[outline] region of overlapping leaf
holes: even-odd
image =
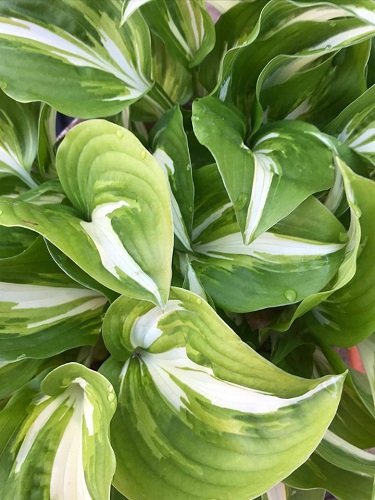
[[[67,115],[85,117],[107,116],[122,110],[124,106],[131,104],[151,88],[150,71],[150,40],[149,31],[142,17],[137,12],[120,29],[121,7],[120,1],[114,0],[103,3],[97,0],[63,0],[58,4],[47,4],[42,0],[12,0],[3,2],[0,7],[0,57],[2,62],[0,70],[1,87],[11,96],[22,101],[40,100],[46,102]]]
[[[210,51],[214,45],[215,39],[215,32],[213,23],[204,6],[204,2],[200,0],[191,0],[188,2],[182,2],[170,0],[126,0],[123,4],[123,21],[130,19],[139,8],[151,29],[161,38],[168,48],[171,55],[183,65],[187,67],[193,67],[199,64]]]
[[[234,333],[199,296],[185,290],[173,288],[164,312],[150,303],[120,297],[109,309],[104,322],[104,339],[113,356],[102,368],[104,374],[117,385],[119,407],[112,424],[113,442],[117,463],[114,485],[127,497],[164,498],[229,498],[244,499],[253,498],[275,484],[306,459],[318,443],[335,412],[339,397],[342,375],[310,381],[294,377],[274,367],[242,342]]]
[[[193,249],[195,253],[192,264],[206,291],[220,307],[230,311],[245,312],[296,302],[316,291],[321,290],[335,274],[343,258],[346,238],[345,229],[333,215],[314,197],[310,197],[287,217],[257,238],[249,245],[244,245],[235,217],[232,205],[227,197],[219,175],[214,165],[199,169],[195,176],[196,200],[197,200],[193,233]],[[210,185],[210,192],[205,188]]]
[[[269,62],[279,55],[297,55],[301,57],[297,64],[306,64],[306,56],[317,57],[324,54],[334,53],[340,49],[371,38],[375,33],[375,22],[372,9],[351,3],[319,2],[302,2],[297,3],[287,0],[273,0],[240,4],[222,15],[217,24],[217,44],[202,66],[201,77],[210,89],[216,85],[215,91],[220,98],[237,104],[243,109],[249,110],[258,77]],[[226,29],[229,24],[231,30]]]
[[[0,486],[1,496],[4,500],[13,499],[25,500],[30,498],[30,492],[38,492],[41,498],[63,498],[88,500],[96,498],[109,499],[110,486],[115,466],[114,456],[108,438],[109,424],[116,407],[116,397],[110,383],[101,375],[75,363],[69,363],[54,370],[46,376],[41,385],[42,392],[36,395],[27,407],[28,402],[12,401],[0,414],[0,424],[5,441],[0,450],[1,471],[8,473],[8,477],[0,472]],[[17,422],[11,431],[5,426],[10,417]]]
[[[16,176],[30,187],[37,186],[31,175],[30,170],[37,152],[37,122],[33,112],[29,106],[18,103],[8,97],[0,89],[0,177],[11,174]]]
[[[347,248],[348,252],[344,265],[332,286],[325,294],[307,300],[306,304],[311,310],[312,304],[317,306],[305,317],[314,334],[326,342],[346,347],[357,343],[371,335],[375,329],[374,308],[375,278],[375,269],[372,265],[375,245],[375,238],[373,228],[373,217],[375,198],[375,186],[374,182],[356,174],[343,163],[338,161],[345,185],[347,199],[350,206],[352,216],[351,235],[351,243]]]
[[[193,121],[195,133],[199,141],[209,149],[215,158],[226,189],[235,209],[238,223],[243,234],[244,243],[248,244],[295,209],[300,203],[313,193],[327,189],[332,185],[334,174],[332,164],[332,154],[328,147],[319,139],[319,131],[311,125],[295,121],[279,122],[265,126],[253,137],[249,149],[246,145],[246,118],[235,109],[213,97],[206,97],[193,104]]]
[[[108,288],[138,298],[144,298],[163,304],[167,300],[171,276],[171,258],[173,239],[173,229],[167,180],[161,168],[135,137],[128,131],[109,122],[93,120],[80,124],[69,132],[59,149],[57,157],[57,171],[63,188],[76,210],[63,206],[46,208],[4,199],[0,200],[0,224],[7,226],[23,226],[42,234],[88,274]]]
[[[153,155],[165,173],[169,181],[170,188],[174,227],[174,233],[185,249],[191,251],[191,236],[193,217],[194,189],[190,157],[187,138],[184,130],[182,113],[178,107],[164,115],[163,119],[159,122],[153,130],[153,134],[152,147],[154,152]]]
[[[0,260],[0,342],[1,360],[15,360],[23,357],[44,358],[77,346],[90,345],[96,342],[101,326],[102,316],[107,299],[100,293],[80,286],[60,270],[52,259],[40,237],[30,248],[18,256]]]
[[[337,118],[327,125],[326,130],[330,134],[338,136],[339,140],[344,142],[375,165],[375,85],[374,85],[348,106]]]

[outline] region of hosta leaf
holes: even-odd
[[[35,376],[41,369],[44,363],[44,360],[32,359],[24,359],[26,360],[14,361],[0,361],[0,398],[4,398],[16,390],[20,388]]]
[[[332,153],[318,137],[319,131],[311,125],[300,122],[288,121],[274,123],[264,127],[253,138],[249,148],[245,145],[246,133],[246,118],[232,107],[212,97],[206,97],[193,104],[193,124],[198,140],[209,149],[215,158],[226,189],[235,209],[238,223],[243,234],[244,243],[248,244],[288,214],[310,195],[329,188],[333,182]]]
[[[337,118],[327,125],[326,130],[329,134],[336,135],[342,141],[369,160],[375,165],[375,84],[357,99],[344,109]]]
[[[204,6],[204,2],[200,0],[191,0],[188,2],[183,2],[171,0],[144,1],[134,0],[129,2],[124,13],[125,18],[129,18],[129,14],[131,7],[134,12],[137,7],[141,7],[141,12],[150,28],[162,39],[171,55],[184,66],[189,67],[197,66],[212,49],[215,41],[215,32],[213,23]]]
[[[70,116],[91,117],[115,114],[136,100],[151,88],[149,64],[150,60],[150,40],[148,28],[141,16],[136,12],[124,26],[120,27],[121,6],[119,1],[115,0],[103,3],[97,0],[64,0],[60,2],[58,9],[52,4],[46,5],[43,0],[14,0],[2,2],[0,9],[0,56],[2,61],[0,76],[7,94],[21,101],[40,100],[46,102],[58,110]]]
[[[0,226],[0,259],[12,257],[22,252],[28,248],[33,242],[36,238],[36,234],[32,232],[25,229],[16,227],[10,228]]]
[[[55,169],[55,153],[54,146],[56,142],[56,121],[57,111],[46,104],[42,104],[40,110],[38,128],[38,164],[40,172],[44,178],[49,177],[56,176]]]
[[[75,127],[68,133],[57,153],[57,171],[64,190],[77,211],[65,207],[47,208],[1,199],[0,204],[0,225],[28,227],[44,236],[94,279],[110,289],[135,297],[148,299],[163,305],[168,297],[171,274],[171,259],[173,240],[173,229],[167,180],[159,165],[130,132],[114,124],[104,121],[91,120]]]
[[[346,272],[350,272],[348,281],[342,272],[337,281],[326,296],[313,298],[316,306],[306,318],[313,333],[324,341],[338,346],[347,347],[362,341],[373,333],[375,329],[375,269],[372,263],[375,247],[375,237],[373,229],[373,213],[375,209],[375,186],[374,182],[356,174],[341,161],[337,160],[345,183],[348,202],[351,208],[352,216],[352,243],[347,247],[351,251],[346,262]],[[355,266],[352,261],[356,258]]]
[[[329,377],[312,381],[294,377],[276,368],[243,343],[236,335],[199,296],[185,290],[173,288],[164,312],[151,304],[121,297],[114,302],[105,317],[103,334],[106,344],[113,356],[101,370],[117,386],[120,407],[114,418],[112,428],[117,465],[113,485],[126,496],[132,498],[178,498],[182,500],[190,498],[243,499],[254,498],[278,482],[307,458],[318,443],[335,412],[341,390],[342,376]]]
[[[325,2],[313,2],[297,3],[287,0],[271,0],[265,6],[265,2],[252,2],[237,6],[221,16],[217,24],[217,47],[206,60],[203,69],[202,78],[204,82],[212,82],[213,78],[207,75],[208,70],[215,76],[215,66],[219,75],[215,91],[220,98],[235,103],[242,108],[248,110],[255,90],[257,79],[268,63],[277,56],[282,55],[316,56],[329,53],[371,38],[375,33],[375,26],[371,24],[373,16],[362,15],[360,12],[341,4],[336,6]],[[234,24],[234,28],[228,31],[226,26]]]
[[[225,192],[215,167],[200,168],[196,174],[195,181],[197,203],[195,212],[196,216],[193,231],[193,249],[196,257],[191,259],[193,267],[207,292],[217,305],[226,310],[237,312],[246,312],[296,302],[325,286],[335,274],[343,258],[346,236],[344,228],[332,214],[314,197],[310,197],[287,217],[257,238],[249,245],[244,244],[236,222],[233,208]],[[207,193],[206,185],[211,185],[211,191]]]
[[[0,316],[1,320],[0,335],[0,360],[15,360],[23,357],[46,358],[52,355],[77,346],[95,344],[100,330],[102,315],[107,299],[100,293],[80,286],[66,275],[56,266],[40,238],[27,250],[18,256],[0,260]]]
[[[191,236],[193,216],[194,190],[190,157],[187,138],[184,130],[182,113],[177,106],[174,109],[166,113],[162,119],[153,130],[153,138],[152,142],[153,154],[169,180],[174,228],[175,235],[181,243],[184,248],[191,251]]]
[[[257,114],[253,113],[253,129],[257,129],[262,123],[283,119],[297,119],[313,123],[319,126],[324,125],[334,118],[349,104],[362,94],[366,89],[366,67],[369,55],[370,41],[366,41],[343,49],[336,53],[320,54],[302,57],[298,56],[276,56],[263,70],[257,82],[256,91],[258,108]],[[260,106],[265,112],[260,111]]]
[[[30,170],[37,152],[37,122],[33,112],[28,105],[21,104],[11,99],[0,90],[0,178],[7,174],[15,175],[30,187],[37,186],[30,174]]]
[[[284,482],[298,488],[323,488],[334,494],[336,499],[343,500],[369,500],[373,498],[373,491],[374,479],[373,474],[365,474],[356,470],[353,471],[344,469],[325,459],[315,451],[307,461],[290,476]]]
[[[369,384],[369,388],[371,392],[374,406],[375,409],[375,333],[373,335],[361,342],[357,346],[366,374]]]
[[[14,498],[22,500],[30,498],[30,494],[38,494],[40,498],[98,499],[109,500],[110,486],[115,467],[115,461],[108,437],[109,424],[116,407],[116,398],[111,385],[103,376],[79,364],[69,363],[55,369],[46,376],[41,385],[42,392],[33,399],[27,409],[27,414],[12,444],[10,452],[14,458],[13,466],[3,490],[2,497],[6,500]]]
[[[325,490],[320,489],[316,489],[304,490],[293,488],[282,483],[278,483],[276,486],[267,491],[259,500],[324,500],[325,496]]]

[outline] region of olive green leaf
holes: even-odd
[[[67,115],[85,117],[108,116],[116,113],[139,98],[151,89],[150,66],[150,37],[147,25],[138,12],[120,28],[121,8],[120,1],[114,0],[103,3],[98,0],[62,0],[59,5],[47,4],[42,0],[7,0],[0,5],[0,57],[2,62],[0,70],[1,87],[11,96],[21,101],[44,101]]]
[[[121,297],[112,304],[105,317],[103,328],[104,341],[113,356],[100,370],[115,386],[120,404],[112,425],[113,444],[117,462],[114,485],[121,493],[130,498],[176,498],[187,500],[193,495],[197,498],[235,498],[239,500],[253,498],[270,488],[306,460],[321,439],[337,408],[343,379],[341,375],[313,380],[305,380],[288,374],[275,367],[242,342],[203,299],[189,291],[173,288],[164,311],[150,303]]]
[[[230,199],[235,209],[238,223],[243,234],[244,243],[248,244],[291,212],[304,200],[313,193],[327,189],[332,186],[334,175],[331,150],[320,139],[318,129],[311,125],[295,121],[276,122],[263,127],[252,139],[249,148],[246,144],[246,117],[231,106],[213,97],[207,97],[193,103],[193,124],[195,133],[199,141],[210,150],[216,161]]]
[[[297,209],[266,232],[262,234],[249,245],[244,244],[236,221],[233,207],[227,196],[219,175],[214,165],[198,169],[195,176],[196,199],[195,218],[193,232],[193,248],[195,255],[191,259],[191,263],[205,290],[218,306],[233,312],[246,312],[276,306],[298,302],[315,291],[323,289],[336,273],[343,259],[347,238],[345,229],[333,215],[314,197],[307,198]],[[206,191],[209,184],[211,191]]]

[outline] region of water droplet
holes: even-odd
[[[334,27],[336,27],[337,23],[336,21],[331,21],[330,23],[329,21],[329,26],[333,28]]]
[[[330,50],[332,47],[332,45],[328,44],[325,46],[325,50]]]
[[[197,304],[199,305],[202,304],[202,301],[199,297],[197,300]]]
[[[0,87],[3,91],[4,90],[7,88],[7,82],[0,82]]]
[[[193,212],[193,208],[191,205],[188,209],[188,210],[191,214]]]
[[[70,379],[66,378],[62,379],[62,385],[63,387],[67,387],[70,383]]]
[[[116,133],[117,137],[121,139],[124,137],[124,131],[122,129],[118,129]]]
[[[144,159],[146,158],[147,154],[145,150],[144,149],[141,153],[141,158]]]
[[[191,166],[189,163],[186,167],[186,170],[189,171],[191,170]]]
[[[340,232],[339,237],[339,241],[342,242],[347,242],[348,240],[348,236],[346,232]]]
[[[111,403],[115,401],[116,397],[114,393],[112,392],[108,394],[107,397],[108,401]]]
[[[296,291],[292,289],[288,289],[284,294],[285,298],[290,302],[292,302],[296,301],[297,295]]]
[[[247,194],[243,192],[244,193],[240,193],[234,204],[236,210],[240,210],[245,206],[249,199],[248,195]]]
[[[0,210],[0,217],[2,214],[3,212],[4,211]]]

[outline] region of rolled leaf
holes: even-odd
[[[201,0],[191,0],[188,2],[177,2],[172,0],[143,1],[133,0],[133,2],[129,2],[124,13],[125,18],[133,5],[133,12],[137,9],[134,7],[141,7],[140,10],[150,28],[162,39],[171,55],[185,67],[194,67],[198,65],[210,51],[213,47],[215,40],[215,32],[213,23]]]
[[[37,123],[35,115],[28,105],[21,104],[11,99],[0,90],[0,177],[11,174],[16,176],[30,187],[37,186],[31,175],[30,170],[37,152]]]
[[[334,173],[332,165],[332,154],[328,147],[319,139],[319,132],[315,127],[301,122],[287,121],[274,123],[264,127],[253,138],[249,149],[246,145],[246,118],[232,107],[212,97],[206,97],[193,104],[193,124],[198,140],[209,149],[215,158],[226,189],[235,209],[238,223],[243,234],[244,243],[248,244],[287,215],[311,194],[327,189],[332,185]]]
[[[245,499],[254,498],[281,480],[307,458],[317,445],[336,410],[343,380],[341,376],[306,381],[277,369],[245,344],[236,335],[199,296],[185,290],[173,288],[164,312],[153,304],[119,297],[106,313],[103,330],[104,340],[113,357],[100,369],[115,384],[119,399],[119,407],[112,424],[113,443],[117,464],[113,485],[128,498],[190,498]]]
[[[375,84],[357,99],[344,109],[337,118],[327,125],[326,130],[329,134],[337,135],[340,141],[344,142],[375,165]]]
[[[352,219],[352,243],[348,247],[351,251],[346,262],[350,281],[346,278],[344,273],[340,274],[338,281],[326,296],[314,298],[320,302],[323,298],[327,299],[315,307],[306,317],[309,326],[316,336],[325,342],[340,346],[347,347],[360,342],[372,334],[375,328],[374,308],[375,292],[375,270],[372,264],[373,255],[375,250],[375,238],[373,228],[373,217],[375,198],[375,186],[374,182],[358,175],[338,159],[340,168],[346,188],[347,199],[351,209]]]
[[[154,152],[153,155],[163,170],[169,181],[175,235],[186,250],[191,251],[191,235],[193,219],[194,191],[191,163],[187,138],[183,125],[183,119],[182,114],[179,108],[175,107],[174,109],[165,114],[163,118],[156,126],[153,130],[153,136],[152,147]]]
[[[57,11],[54,4],[46,5],[43,0],[14,0],[1,3],[0,11],[0,56],[2,63],[0,70],[1,86],[8,95],[21,101],[43,101],[67,115],[85,117],[105,116],[115,114],[139,98],[151,88],[149,64],[150,60],[150,38],[148,29],[142,17],[137,12],[120,28],[121,6],[119,0],[103,3],[96,0],[62,0]]]
[[[37,493],[42,498],[97,499],[109,500],[111,482],[115,467],[115,462],[108,436],[109,424],[116,407],[116,397],[110,383],[101,375],[75,363],[69,363],[55,369],[45,377],[41,385],[42,392],[35,397],[27,408],[27,414],[13,440],[10,452],[14,457],[14,462],[8,478],[3,487],[2,497],[6,500],[14,498],[25,500],[30,497],[30,493]]]

